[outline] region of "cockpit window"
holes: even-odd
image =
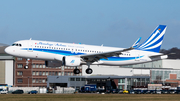
[[[13,43],[15,44],[12,44],[12,46],[20,46],[21,48],[22,45],[17,43]]]

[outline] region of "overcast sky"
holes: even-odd
[[[14,42],[19,40],[30,39],[52,41],[74,43],[80,43],[94,45],[99,45],[104,44],[104,46],[109,46],[126,48],[131,46],[137,39],[137,38],[142,37],[141,43],[146,40],[155,28],[160,24],[167,25],[167,28],[162,47],[164,49],[169,49],[173,47],[177,47],[180,48],[180,0],[0,0],[0,43],[2,43],[10,45]]]

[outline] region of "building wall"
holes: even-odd
[[[13,71],[13,67],[14,61],[12,60],[0,60],[0,84],[8,84],[9,86],[13,86],[13,82],[14,84],[13,79],[13,73],[14,75]]]
[[[133,69],[131,68],[121,68],[118,66],[106,66],[98,65],[100,66],[95,65],[91,65],[91,67],[90,67],[93,71],[93,73],[91,74],[86,74],[86,72],[85,72],[87,68],[87,67],[88,66],[84,65],[82,67],[82,74],[83,76],[98,75],[116,75],[123,76],[121,75],[126,76],[132,76],[133,74]]]
[[[11,86],[15,85],[14,84],[13,80],[14,76],[13,68],[14,70],[13,66],[14,68],[14,60],[5,60],[5,84],[7,84]]]
[[[45,65],[45,61],[41,60],[30,60],[28,65],[29,67],[28,69],[24,69],[24,67],[26,64],[26,59],[22,58],[16,58],[15,61],[15,86],[26,87],[28,87],[29,84],[29,87],[47,87],[47,82],[46,84],[47,78],[47,76],[51,75],[54,76],[62,76],[67,75],[65,76],[72,75],[73,77],[74,73],[73,75],[73,69],[74,71],[75,67],[63,67],[65,66],[57,67],[46,67]],[[20,69],[18,66],[18,65],[22,65]],[[81,72],[81,67],[79,67],[80,69]],[[80,75],[82,74],[77,74]],[[22,73],[19,73],[20,72]]]
[[[153,61],[151,62],[139,64],[131,65],[122,66],[120,67],[133,68],[169,68],[176,69],[180,69],[179,64],[180,66],[180,60],[169,59],[165,59],[163,60]]]
[[[173,76],[172,78],[180,79],[180,70],[168,69],[152,69],[151,72],[151,79],[152,81],[151,82],[157,81],[160,82],[165,83],[166,80],[170,79],[171,73]],[[177,76],[174,76],[175,74]]]
[[[6,61],[2,60],[0,62],[0,84],[5,84],[5,62]]]
[[[132,65],[121,66],[121,67],[132,68],[163,68],[162,61],[165,61],[163,60],[157,60],[159,61],[155,61],[144,63]]]
[[[145,76],[149,75],[150,77],[150,69],[144,69],[128,68],[123,68],[116,66],[101,66],[93,65],[90,67],[93,71],[93,73],[91,74],[86,74],[85,70],[87,69],[87,66],[82,66],[82,76],[86,76],[97,75],[113,75],[122,76],[126,76],[141,75],[147,75]]]
[[[162,61],[163,68],[169,68],[176,69],[180,69],[180,60],[167,59]]]

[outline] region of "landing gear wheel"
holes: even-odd
[[[26,66],[23,67],[26,69],[28,69],[29,68],[27,64]]]
[[[78,69],[74,69],[73,72],[75,74],[79,74],[80,72],[80,70]]]
[[[93,70],[91,68],[87,68],[89,69],[86,69],[86,73],[88,74],[92,74]]]

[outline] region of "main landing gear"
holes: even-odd
[[[88,74],[92,74],[93,71],[89,66],[86,70],[87,75]],[[74,74],[79,74],[80,72],[80,70],[76,67],[73,71]]]
[[[87,68],[86,71],[87,74],[92,74],[93,70],[91,68]]]
[[[80,72],[80,70],[76,67],[73,71],[74,74],[79,74]]]
[[[90,67],[91,62],[87,62],[88,68],[86,70],[87,75],[88,74],[92,74],[93,71]]]

